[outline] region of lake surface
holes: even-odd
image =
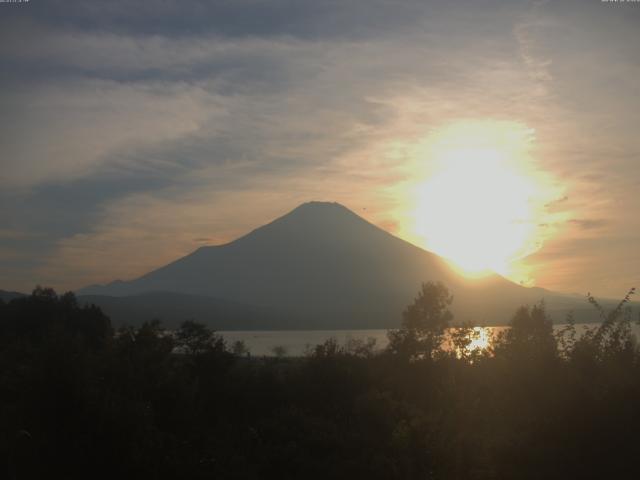
[[[229,345],[238,340],[243,341],[253,356],[273,356],[275,347],[283,347],[286,356],[297,356],[304,355],[307,350],[331,338],[335,339],[340,345],[344,345],[351,340],[361,340],[374,339],[376,343],[376,349],[383,349],[388,345],[387,330],[381,329],[373,329],[369,330],[328,330],[306,331],[293,330],[279,331],[219,331]],[[479,348],[485,348],[496,334],[508,327],[476,327],[476,337],[472,344]],[[584,332],[586,328],[597,326],[599,324],[576,324],[576,329],[578,333]],[[634,324],[632,329],[636,336],[640,337],[640,327]],[[557,330],[565,326],[560,324],[553,327]]]

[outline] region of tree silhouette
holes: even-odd
[[[215,350],[224,350],[224,342],[222,338],[205,325],[193,320],[185,320],[180,326],[175,335],[178,346],[182,347],[186,353],[193,356],[209,352]]]
[[[391,352],[414,358],[432,358],[441,345],[445,332],[453,318],[449,308],[453,301],[453,297],[446,286],[440,282],[427,282],[422,284],[420,291],[412,304],[407,307],[403,314],[401,329],[389,331],[389,348]]]
[[[556,358],[558,354],[558,346],[553,330],[553,322],[546,312],[545,306],[543,302],[531,307],[523,306],[518,309],[509,324],[510,328],[503,332],[495,341],[494,352],[512,358],[516,357],[523,361],[530,360],[534,361],[544,359],[548,360]]]
[[[148,478],[167,479],[358,478],[391,480],[440,479],[637,478],[640,418],[640,352],[630,324],[633,317],[628,300],[586,334],[578,334],[573,324],[562,331],[570,336],[562,345],[542,304],[518,309],[490,354],[474,357],[445,352],[445,341],[459,351],[467,347],[471,325],[448,330],[452,297],[442,284],[424,283],[413,303],[404,310],[402,328],[391,333],[390,353],[377,352],[372,341],[351,341],[342,346],[332,338],[298,358],[277,347],[278,359],[259,357],[240,358],[227,350],[222,338],[204,325],[190,320],[172,334],[157,319],[113,332],[101,310],[81,305],[71,293],[59,296],[49,289],[37,288],[33,295],[0,304],[0,478]],[[245,349],[239,344],[234,349],[237,355]]]

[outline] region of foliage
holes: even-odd
[[[502,332],[494,342],[494,354],[498,354],[513,361],[527,362],[552,360],[558,355],[556,339],[554,335],[552,321],[547,315],[544,302],[532,307],[524,306],[520,307],[512,318],[509,324],[510,328]]]
[[[459,326],[446,338],[451,297],[445,287],[427,283],[405,313],[402,328],[390,334],[393,347],[377,353],[374,342],[353,340],[342,346],[334,338],[311,349],[306,357],[248,358],[245,345],[235,344],[229,350],[223,339],[205,326],[188,320],[174,333],[164,330],[158,320],[113,331],[106,316],[96,307],[79,305],[73,294],[56,295],[51,289],[36,288],[31,296],[0,304],[0,478],[90,478],[356,479],[636,478],[640,420],[640,352],[632,334],[628,295],[613,312],[602,312],[603,324],[586,332],[577,332],[573,316],[561,332],[554,334],[543,304],[520,308],[488,354],[466,351],[477,330],[471,325]]]
[[[424,358],[431,359],[441,347],[445,331],[454,317],[448,308],[453,301],[453,297],[445,285],[440,282],[427,282],[422,284],[420,291],[412,304],[403,312],[402,327],[398,330],[389,331],[389,350],[393,353],[399,354],[413,359]]]
[[[182,322],[175,334],[177,345],[183,349],[188,354],[193,356],[215,351],[225,351],[225,346],[223,338],[213,332],[205,325],[192,320],[187,320]]]
[[[249,356],[250,354],[249,348],[246,346],[245,342],[241,340],[237,340],[232,344],[231,348],[231,352],[235,355],[240,357],[243,356]]]

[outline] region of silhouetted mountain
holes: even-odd
[[[472,320],[481,324],[505,324],[518,306],[545,300],[556,321],[563,321],[568,310],[583,310],[589,317],[579,317],[580,321],[593,321],[594,311],[580,298],[555,294],[540,288],[525,288],[496,275],[478,279],[468,279],[458,274],[440,257],[406,242],[371,224],[338,203],[310,202],[228,244],[202,247],[190,254],[134,280],[84,288],[78,294],[118,297],[146,294],[152,292],[170,292],[184,296],[164,297],[162,313],[168,311],[170,304],[176,312],[188,307],[198,320],[206,321],[228,308],[216,302],[224,301],[234,305],[242,305],[245,313],[232,316],[238,319],[237,328],[246,329],[259,322],[252,316],[262,312],[276,312],[297,328],[384,328],[397,326],[403,309],[411,302],[423,281],[442,280],[455,295],[453,308],[457,321]],[[139,305],[140,297],[127,301],[92,297],[92,301],[108,311],[129,303]],[[202,297],[213,297],[211,306]],[[207,308],[213,308],[211,316],[205,312]],[[262,319],[274,316],[262,313]]]
[[[283,313],[206,296],[167,292],[151,292],[128,296],[81,295],[77,298],[81,304],[93,304],[98,305],[116,326],[125,324],[130,325],[139,325],[146,321],[161,319],[164,327],[175,328],[183,321],[187,319],[197,319],[215,330],[230,330],[237,329],[240,324],[243,329],[254,330],[277,329],[296,329],[296,323],[295,319]]]
[[[0,299],[5,302],[8,302],[16,298],[18,298],[26,296],[26,294],[20,293],[20,292],[0,290]]]

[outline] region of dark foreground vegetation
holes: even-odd
[[[640,352],[631,333],[631,316],[626,307],[629,295],[609,314],[601,310],[603,324],[580,336],[571,323],[560,336],[555,336],[543,305],[518,309],[509,328],[487,352],[465,348],[474,335],[469,326],[452,331],[453,348],[443,348],[445,328],[453,321],[447,310],[452,300],[441,284],[424,284],[414,304],[405,310],[402,329],[390,332],[390,345],[384,352],[375,352],[371,344],[355,342],[343,347],[330,340],[303,358],[248,358],[240,344],[230,349],[221,338],[196,322],[185,322],[175,335],[167,335],[157,321],[113,332],[109,320],[97,307],[80,307],[72,294],[58,296],[51,290],[37,288],[31,296],[0,305],[0,478],[267,479],[623,479],[640,477]]]

